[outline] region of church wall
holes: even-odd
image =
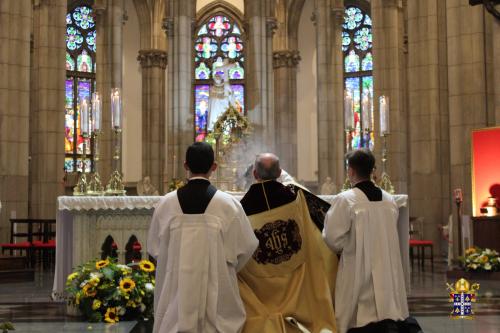
[[[298,48],[301,59],[297,67],[297,154],[298,158],[297,162],[298,170],[297,179],[302,181],[313,182],[318,181],[318,151],[317,128],[317,90],[315,28],[311,18],[314,11],[314,0],[306,0],[302,12],[299,23],[298,32]]]
[[[128,18],[123,27],[123,95],[124,117],[123,142],[123,154],[122,169],[125,182],[136,182],[141,179],[142,171],[142,147],[141,143],[142,137],[142,119],[141,115],[142,91],[141,69],[137,57],[140,47],[139,24],[137,13],[132,0],[125,0],[125,7]]]
[[[30,72],[30,36],[32,24],[32,5],[30,0],[23,0],[19,1],[0,1],[0,78],[0,139],[0,199],[2,206],[0,216],[0,242],[8,241],[10,233],[9,217],[26,218],[28,214],[28,180],[29,158],[28,154],[29,146]]]

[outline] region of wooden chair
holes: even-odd
[[[434,244],[432,240],[425,240],[423,234],[423,217],[410,217],[410,239],[409,244],[411,265],[414,266],[414,262],[415,252],[416,252],[418,267],[425,271],[425,267],[424,263],[425,257],[425,249],[428,248],[430,249],[430,253],[431,269],[433,272],[433,246]]]

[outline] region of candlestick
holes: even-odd
[[[125,195],[126,191],[122,182],[122,176],[119,170],[120,165],[121,145],[121,140],[120,139],[122,130],[118,127],[114,127],[113,131],[114,135],[115,148],[113,157],[115,170],[111,173],[110,180],[106,188],[106,195],[112,195],[116,196]]]
[[[383,140],[382,161],[382,172],[379,187],[391,194],[394,194],[395,191],[388,174],[386,171],[387,153],[387,136],[390,135],[386,132],[384,132],[383,136],[382,134]]]
[[[371,97],[369,92],[366,94],[364,94],[362,102],[362,129],[366,130],[371,128],[372,127],[371,106]]]
[[[112,89],[111,98],[111,105],[112,129],[119,128],[121,128],[122,118],[121,120],[122,115],[122,111],[121,98],[120,88],[114,88]]]
[[[354,127],[353,106],[353,95],[351,91],[345,90],[344,95],[344,124],[345,129],[351,129]]]
[[[102,122],[102,102],[100,96],[98,92],[94,92],[92,96],[92,123],[93,131],[99,132],[101,130]]]
[[[97,130],[93,132],[94,158],[93,169],[93,173],[90,180],[88,184],[88,189],[87,194],[95,196],[104,195],[104,188],[101,181],[100,176],[98,172],[98,165],[100,152],[99,139],[100,131]]]
[[[380,122],[380,136],[384,136],[385,133],[388,134],[390,133],[389,126],[389,98],[386,96],[382,95],[379,99]]]
[[[89,133],[89,118],[88,105],[87,98],[83,98],[80,102],[80,127],[82,134],[82,136]]]
[[[87,177],[86,172],[86,164],[85,166],[86,158],[86,153],[87,149],[86,144],[88,136],[87,132],[82,132],[82,136],[83,140],[82,148],[83,148],[81,160],[82,164],[82,171],[80,175],[79,176],[78,181],[76,185],[73,189],[73,195],[76,196],[82,196],[87,195],[88,187]]]

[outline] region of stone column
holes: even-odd
[[[318,130],[318,180],[320,184],[328,176],[332,178],[338,188],[342,187],[345,177],[344,155],[345,151],[345,138],[343,126],[343,60],[341,44],[341,36],[344,10],[343,1],[323,0],[318,0],[313,18],[316,26],[317,64],[317,72]]]
[[[103,185],[107,184],[111,172],[116,168],[121,172],[121,163],[117,166],[112,158],[115,144],[114,137],[111,128],[111,113],[110,96],[112,88],[122,88],[122,55],[123,49],[122,44],[123,40],[122,37],[124,14],[124,5],[123,0],[96,0],[94,7],[96,18],[96,84],[97,90],[102,96],[103,113],[102,118],[102,133],[100,137],[100,159],[98,165],[99,173],[102,177]],[[127,106],[123,104],[123,112],[127,112]]]
[[[273,52],[274,84],[274,88],[275,96],[274,100],[275,118],[275,134],[276,150],[280,159],[281,165],[287,172],[295,177],[297,176],[297,103],[296,86],[297,66],[300,60],[299,50],[281,50]]]
[[[380,153],[382,144],[382,140],[379,135],[379,108],[378,98],[382,95],[388,96],[390,100],[390,135],[388,139],[388,156],[387,171],[389,175],[397,193],[407,193],[407,167],[408,163],[406,98],[405,93],[405,70],[404,21],[402,1],[398,0],[373,0],[371,4],[372,8],[374,65],[373,73],[374,87],[375,152]]]
[[[30,217],[37,218],[55,218],[57,196],[63,194],[64,190],[62,185],[64,158],[64,146],[60,143],[64,142],[64,108],[65,92],[64,88],[65,76],[65,38],[66,26],[65,21],[67,0],[49,0],[47,1],[40,1],[33,7],[33,46],[31,107],[30,118],[30,153],[31,157],[30,170]]]
[[[271,1],[261,0],[245,0],[245,19],[247,23],[247,34],[248,38],[246,58],[247,115],[251,122],[254,130],[253,137],[255,141],[255,145],[260,145],[261,150],[275,151],[275,138],[274,133],[275,125],[275,121],[273,97],[273,64],[272,39],[273,33],[277,26],[276,19],[273,17],[274,13],[274,5]]]
[[[160,193],[164,193],[163,184],[163,172],[165,156],[165,71],[167,63],[167,52],[162,50],[154,49],[148,50],[140,50],[138,57],[142,70],[142,176],[149,176],[154,186],[158,189]]]
[[[447,34],[448,50],[447,48],[449,103],[450,147],[451,175],[451,190],[458,188],[464,189],[464,214],[472,213],[471,178],[471,129],[486,127],[487,123],[487,114],[485,50],[484,21],[484,10],[482,6],[470,6],[467,0],[446,0]]]
[[[447,66],[446,47],[446,3],[439,0],[408,1],[408,82],[409,106],[408,115],[410,124],[409,129],[409,180],[410,215],[424,217],[424,235],[426,239],[432,239],[437,242],[439,238],[437,224],[445,224],[450,213],[449,154],[449,126]]]
[[[0,199],[2,206],[0,213],[0,241],[5,242],[9,241],[10,229],[9,219],[13,211],[18,218],[26,218],[28,214],[29,125],[30,75],[30,35],[32,24],[32,2],[27,0],[0,2],[0,43],[2,52],[0,52],[0,97]]]
[[[192,85],[193,75],[193,62],[192,58],[193,50],[192,32],[195,26],[195,17],[196,5],[194,0],[173,0],[169,3],[168,16],[164,22],[164,28],[167,32],[169,65],[167,72],[168,88],[167,125],[167,169],[166,176],[168,180],[174,177],[184,179],[185,175],[183,165],[186,149],[194,140],[194,122]]]

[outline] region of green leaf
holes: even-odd
[[[113,280],[114,276],[114,271],[111,269],[107,267],[106,267],[102,269],[102,272],[105,277],[109,280]]]

